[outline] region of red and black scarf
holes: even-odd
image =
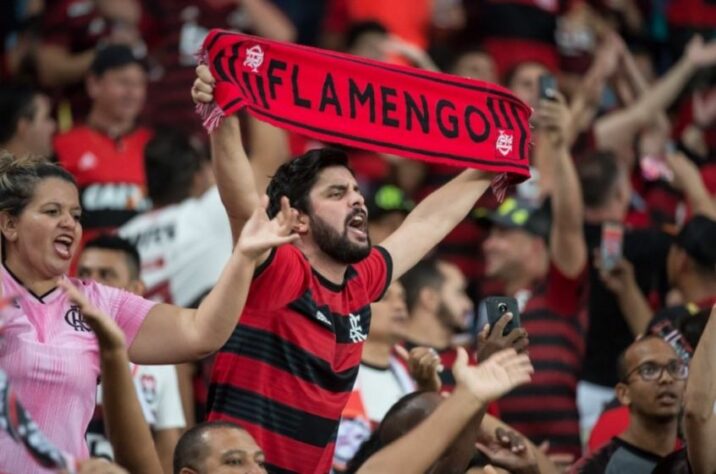
[[[211,130],[223,116],[244,109],[259,119],[279,127],[329,143],[335,143],[437,163],[474,168],[499,173],[492,185],[502,195],[507,185],[529,178],[528,148],[530,143],[529,115],[530,108],[504,88],[493,84],[413,68],[397,66],[349,55],[214,29],[206,38],[200,56],[202,62],[208,64],[216,80],[215,104],[200,107],[205,126]]]

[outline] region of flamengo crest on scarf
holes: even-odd
[[[465,168],[474,168],[497,173],[492,185],[497,197],[503,196],[507,186],[529,178],[530,108],[501,86],[455,76],[388,64],[354,56],[299,45],[283,43],[232,32],[212,30],[205,40],[199,56],[202,63],[208,64],[217,82],[214,93],[215,103],[198,106],[206,128],[210,130],[217,126],[221,118],[245,108],[255,117],[271,124],[321,141]]]

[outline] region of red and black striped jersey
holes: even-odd
[[[531,383],[517,388],[497,401],[502,420],[538,444],[547,439],[550,443],[552,452],[573,454],[578,458],[581,454],[579,419],[576,403],[576,387],[581,369],[585,345],[586,319],[586,270],[578,278],[569,278],[564,275],[552,264],[544,281],[535,286],[521,316],[521,323],[529,335],[529,355],[535,370]]]
[[[340,416],[350,396],[359,368],[363,343],[367,336],[370,323],[370,303],[380,299],[391,281],[392,263],[389,253],[380,247],[375,247],[366,259],[347,268],[343,284],[339,285],[330,282],[315,271],[301,252],[294,245],[284,245],[273,251],[265,263],[256,271],[245,307],[235,331],[216,357],[209,396],[209,420],[225,420],[236,422],[250,433],[265,452],[270,472],[326,472],[330,470]]]

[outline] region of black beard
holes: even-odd
[[[314,214],[310,216],[310,228],[314,239],[320,250],[336,261],[343,264],[353,264],[359,262],[368,256],[371,250],[371,244],[369,236],[365,245],[359,245],[350,241],[347,235],[348,229],[347,224],[344,231],[341,235],[319,217]],[[352,214],[347,220],[346,224],[353,216]]]

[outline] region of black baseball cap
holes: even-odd
[[[140,66],[146,71],[147,67],[146,63],[133,52],[131,48],[125,45],[116,44],[114,45],[108,45],[103,47],[98,50],[94,59],[90,67],[90,71],[97,76],[101,76],[107,71],[113,69],[120,68],[129,64],[136,64]]]
[[[681,248],[696,262],[712,271],[716,272],[716,221],[703,215],[695,215],[686,223],[676,236],[674,241],[677,246]]]
[[[541,206],[537,206],[526,200],[516,197],[507,197],[500,205],[497,209],[491,211],[484,208],[477,208],[473,214],[480,222],[495,225],[509,229],[519,229],[544,239],[548,241],[551,225],[551,215],[549,205],[549,201],[545,201]]]
[[[414,207],[414,203],[408,198],[400,187],[392,184],[386,184],[378,188],[368,199],[366,204],[368,209],[368,216],[370,220],[378,219],[383,216],[395,212],[405,214],[409,213]]]

